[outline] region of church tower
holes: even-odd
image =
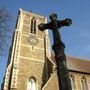
[[[48,32],[47,30],[43,31],[43,32],[38,29],[38,25],[41,23],[45,23],[47,19],[43,16],[38,15],[33,13],[24,11],[25,10],[20,9],[19,12],[16,25],[14,34],[13,35],[12,45],[10,49],[10,54],[8,59],[8,63],[7,65],[5,77],[4,76],[3,89],[1,90],[41,90],[44,85],[48,79],[49,77],[48,69],[47,64],[47,56],[50,56],[50,44]]]

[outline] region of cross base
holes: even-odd
[[[59,90],[72,90],[70,81],[68,72],[66,62],[66,57],[64,53],[64,49],[65,47],[64,43],[60,41],[60,42],[57,43],[59,44],[54,44],[52,47],[53,51],[54,49],[56,63],[57,67],[57,71],[59,86]]]

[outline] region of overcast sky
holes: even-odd
[[[76,57],[90,60],[90,0],[0,0],[0,6],[5,6],[12,16],[13,18],[13,27],[15,27],[16,20],[19,8],[21,8],[27,11],[32,11],[34,13],[42,15],[47,17],[53,12],[57,13],[58,17],[58,19],[62,19],[60,20],[67,18],[71,18],[72,20],[72,25],[69,27],[64,27],[60,29],[60,33],[61,33],[62,40],[65,44],[66,46],[65,51],[66,55],[73,56],[71,57]],[[8,53],[7,51],[7,55],[3,57],[0,56],[0,84],[1,84],[3,77],[5,73],[6,67],[6,65]],[[51,30],[50,32],[51,46],[53,43]],[[49,17],[48,20],[49,22]]]

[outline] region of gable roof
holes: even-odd
[[[76,71],[74,72],[78,71],[76,72],[88,73],[90,74],[90,61],[88,60],[81,59],[73,57],[67,56],[66,57],[67,66],[68,70],[72,71]],[[51,56],[51,59],[56,65],[55,61],[55,57],[53,53]]]

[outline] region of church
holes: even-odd
[[[18,15],[15,30],[13,34],[12,43],[11,47],[10,47],[8,59],[6,71],[3,81],[2,86],[2,90],[59,90],[58,80],[57,76],[57,72],[55,58],[54,54],[51,52],[50,47],[50,40],[48,32],[48,30],[43,31],[43,32],[38,29],[38,25],[41,23],[45,23],[47,22],[47,18],[43,16],[22,10],[23,9],[20,9]],[[69,77],[71,81],[72,90],[90,90],[90,61],[80,59],[68,56],[66,56],[67,65],[69,74]]]

